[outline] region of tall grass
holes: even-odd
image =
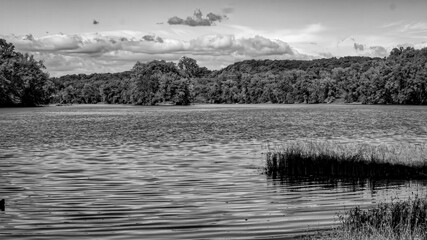
[[[274,176],[315,176],[338,177],[365,178],[392,178],[396,179],[409,178],[427,178],[427,147],[424,145],[411,145],[407,144],[393,145],[374,145],[355,143],[349,144],[345,144],[334,142],[306,142],[299,141],[292,142],[275,149],[269,146],[266,156],[266,163],[265,170],[268,175]]]
[[[308,239],[335,239],[358,240],[384,239],[397,240],[412,240],[416,239],[423,240],[427,239],[427,199],[421,199],[417,197],[415,199],[411,199],[404,201],[397,201],[389,203],[382,203],[373,209],[363,210],[358,207],[352,209],[344,215],[340,216],[341,225],[337,228],[325,234],[308,237]]]

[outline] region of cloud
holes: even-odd
[[[203,15],[200,9],[196,9],[194,12],[193,16],[190,16],[185,19],[176,16],[169,18],[168,23],[168,24],[173,25],[186,25],[195,27],[196,26],[210,26],[214,24],[216,22],[221,22],[223,19],[228,18],[224,15],[220,15],[212,13],[207,13],[207,18],[203,18]]]
[[[359,44],[355,42],[354,45],[354,49],[357,51],[364,51],[364,45],[363,44]]]
[[[89,73],[114,72],[118,72],[127,70],[131,69],[135,62],[136,61],[130,62],[117,61],[113,59],[105,59],[102,57],[98,58],[86,57],[83,55],[78,55],[74,56],[64,55],[60,53],[48,52],[36,52],[32,53],[36,59],[43,61],[50,75],[54,77],[69,74],[82,73],[91,74]]]
[[[53,51],[72,50],[77,49],[82,45],[82,40],[79,36],[75,35],[53,35],[39,38],[35,39],[31,34],[19,37],[14,35],[4,37],[7,41],[13,42],[16,48],[25,51]]]
[[[168,23],[171,25],[176,25],[185,24],[183,19],[180,18],[176,16],[173,17],[168,20]]]
[[[389,55],[389,50],[382,46],[370,46],[366,44],[362,44],[354,42],[353,46],[357,53],[361,56],[380,57],[385,57]]]
[[[207,19],[208,18],[210,22],[220,21],[223,20],[224,17],[223,16],[211,13],[208,13],[207,15]]]
[[[386,29],[387,31],[385,34],[389,35],[387,36],[392,36],[397,39],[400,39],[399,43],[407,41],[410,39],[417,39],[421,40],[421,41],[427,37],[427,22],[425,21],[411,22],[400,20],[401,21],[392,22],[379,27]]]
[[[190,41],[190,48],[195,52],[199,52],[208,53],[212,55],[228,55],[237,56],[256,57],[260,56],[283,55],[291,56],[296,54],[292,48],[285,42],[278,40],[272,40],[261,36],[257,36],[250,38],[237,38],[233,35],[208,35],[197,38]]]
[[[15,45],[18,51],[27,52],[34,55],[36,59],[43,60],[49,72],[54,76],[73,73],[112,72],[129,70],[136,61],[149,61],[157,59],[171,61],[176,61],[183,56],[193,57],[198,60],[203,58],[203,63],[213,69],[217,69],[223,65],[247,59],[310,59],[314,57],[301,53],[284,41],[268,38],[258,35],[251,37],[237,37],[232,34],[225,35],[221,34],[201,36],[187,41],[161,37],[154,34],[145,34],[141,32],[118,31],[114,32],[90,33],[70,35],[52,35],[37,38],[31,35],[23,36],[8,35],[4,36],[0,35],[0,38],[4,38]]]
[[[404,32],[420,33],[427,32],[427,22],[418,22],[414,23],[406,24],[402,27],[401,31]]]
[[[372,56],[379,57],[385,57],[389,55],[389,51],[385,48],[381,46],[371,46],[373,47],[369,47],[370,52],[371,50]]]
[[[143,40],[148,41],[163,43],[164,42],[162,38],[161,37],[157,37],[154,35],[144,35],[142,38]]]

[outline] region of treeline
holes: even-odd
[[[321,59],[308,61],[294,60],[250,60],[238,62],[218,71],[211,71],[204,67],[200,67],[194,59],[182,57],[177,64],[164,61],[153,61],[146,63],[137,62],[131,70],[119,73],[85,74],[67,75],[48,79],[48,75],[42,71],[43,64],[34,60],[32,56],[15,52],[13,46],[1,39],[0,46],[0,106],[9,106],[20,105],[27,106],[54,103],[66,104],[75,103],[96,103],[148,105],[163,104],[186,105],[193,103],[327,103],[337,102],[372,104],[427,104],[427,48],[419,50],[412,48],[394,48],[387,58],[352,57]]]
[[[372,104],[427,104],[427,48],[416,50],[412,48],[395,48],[387,58],[351,57],[320,59],[308,61],[290,60],[250,60],[238,62],[218,71],[210,71],[203,67],[199,67],[194,59],[183,57],[178,64],[162,61],[154,61],[147,63],[137,63],[131,71],[113,74],[69,75],[51,79],[55,84],[56,94],[52,100],[62,103],[95,103],[100,102],[150,105],[164,103],[184,105],[192,103],[325,103],[337,102]]]

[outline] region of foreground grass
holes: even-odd
[[[315,176],[338,177],[365,178],[392,178],[396,179],[409,178],[427,178],[427,147],[416,145],[379,145],[375,146],[366,144],[341,144],[333,142],[294,142],[286,144],[277,150],[269,148],[266,157],[266,165],[265,170],[268,175],[273,176]]]
[[[324,234],[307,237],[304,239],[317,239],[321,240],[326,239],[366,240],[383,240],[412,240],[416,239],[423,240],[427,239],[427,199],[421,199],[415,196],[415,199],[409,199],[405,201],[400,201],[388,203],[380,203],[377,207],[367,210],[363,210],[358,207],[352,209],[344,215],[340,216],[341,225],[337,228]]]

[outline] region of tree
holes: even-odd
[[[181,57],[178,63],[178,68],[185,73],[186,77],[191,77],[189,78],[196,77],[202,77],[207,75],[211,72],[205,67],[199,67],[196,60],[194,59],[183,56],[184,57]]]
[[[132,70],[132,80],[134,84],[132,95],[133,101],[135,104],[144,105],[154,105],[160,102],[171,102],[177,105],[187,105],[191,103],[190,81],[180,72],[174,63],[162,61],[153,61],[148,63],[137,63]]]
[[[36,61],[32,55],[15,52],[13,44],[7,43],[4,39],[0,39],[0,106],[33,106],[47,104],[49,101],[49,96],[45,86],[48,82],[48,74],[41,70],[45,68],[41,61]]]

